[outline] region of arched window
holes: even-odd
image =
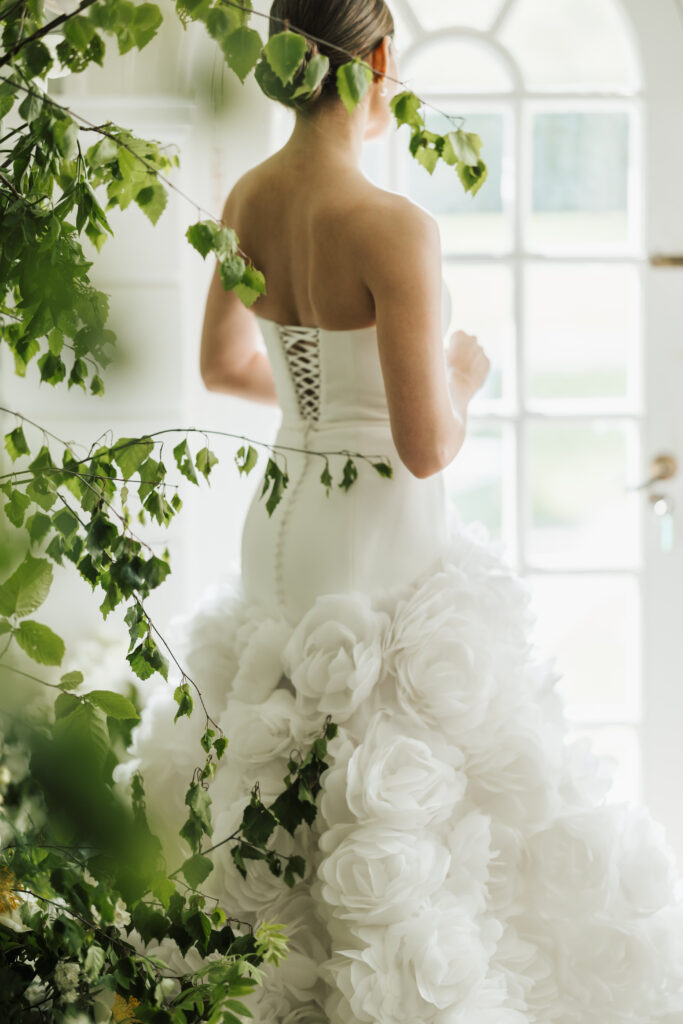
[[[632,32],[618,2],[607,0],[392,0],[400,76],[427,103],[427,125],[435,130],[448,123],[439,110],[465,119],[464,129],[480,134],[489,177],[475,197],[465,193],[453,169],[439,163],[432,177],[407,153],[407,127],[367,147],[365,172],[384,187],[407,193],[439,219],[444,256],[443,271],[453,299],[450,331],[462,328],[477,335],[493,362],[490,377],[471,405],[469,441],[447,471],[450,497],[464,521],[481,520],[533,588],[540,650],[554,655],[575,733],[589,733],[597,748],[618,759],[617,779],[610,800],[640,795],[640,497],[627,487],[638,475],[641,434],[641,74]]]

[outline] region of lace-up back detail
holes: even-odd
[[[320,332],[319,327],[279,325],[278,329],[281,337],[289,371],[295,388],[299,411],[302,419],[318,421],[320,415]]]

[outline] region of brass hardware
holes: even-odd
[[[667,254],[657,253],[659,254],[651,254],[648,261],[654,266],[683,266],[683,255]]]
[[[645,481],[637,485],[632,485],[627,488],[630,490],[643,489],[657,482],[671,478],[676,474],[678,466],[676,457],[671,454],[663,453],[651,459],[651,476]],[[656,500],[653,496],[652,500]]]

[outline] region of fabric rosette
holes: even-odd
[[[294,697],[285,689],[275,689],[259,706],[233,697],[217,721],[224,732],[229,744],[225,756],[229,762],[237,758],[251,765],[260,765],[281,757],[287,757],[298,741],[297,720]]]
[[[346,801],[353,817],[360,822],[376,821],[397,829],[415,830],[438,824],[450,817],[465,791],[467,779],[464,773],[435,757],[427,741],[411,734],[412,723],[385,709],[380,709],[370,720],[363,740],[352,753],[346,767]]]
[[[568,893],[572,893],[571,900],[572,912],[578,914],[597,914],[605,909],[618,882],[615,858],[619,827],[612,806],[606,805],[597,809],[569,812],[528,837],[524,847],[521,867],[526,880],[530,900],[540,915],[549,917],[566,914]]]
[[[283,665],[296,690],[297,710],[305,717],[315,714],[329,715],[338,723],[346,721],[370,694],[382,675],[385,638],[390,619],[386,613],[375,610],[368,596],[360,592],[355,593],[322,595],[296,625],[283,651]]]
[[[363,948],[340,949],[321,966],[322,975],[337,987],[350,1011],[346,1018],[376,1024],[431,1024],[446,1019],[442,1012],[451,1010],[475,1012],[469,1019],[477,1019],[476,1012],[484,1006],[500,1006],[503,994],[498,984],[493,991],[488,981],[489,963],[503,928],[497,921],[484,918],[478,920],[449,892],[441,891],[416,914],[411,914],[387,927],[367,926],[357,929]]]
[[[423,834],[401,831],[373,823],[358,826],[335,825],[319,838],[319,848],[323,856],[317,867],[317,875],[321,882],[321,896],[339,918],[350,922],[352,927],[357,923],[387,924],[411,915],[443,884],[450,864],[450,852],[437,836],[429,832]]]
[[[262,907],[259,916],[259,920],[281,923],[284,927],[288,944],[285,958],[277,963],[265,963],[261,968],[266,974],[265,987],[272,991],[281,991],[285,1000],[291,1001],[293,1005],[318,1001],[318,1009],[320,1013],[320,1000],[326,997],[326,987],[320,976],[319,965],[330,953],[330,939],[323,922],[319,919],[315,902],[311,897],[310,885],[299,881],[291,890],[285,886],[273,902]],[[279,1013],[274,1019],[280,1021]]]

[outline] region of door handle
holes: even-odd
[[[628,485],[626,490],[637,490],[646,488],[663,480],[674,478],[678,468],[678,463],[676,458],[673,454],[667,453],[661,453],[652,459],[650,464],[651,472],[650,477],[641,483],[634,485]]]

